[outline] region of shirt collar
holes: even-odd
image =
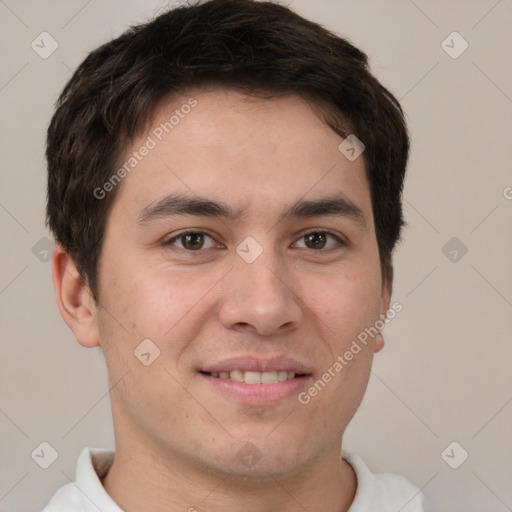
[[[90,510],[96,512],[100,510],[103,512],[123,512],[121,508],[117,505],[106,491],[102,484],[101,480],[107,473],[111,466],[114,459],[114,451],[108,449],[90,448],[88,447],[83,449],[79,456],[76,471],[76,486],[83,494],[83,501],[86,507],[87,512]]]

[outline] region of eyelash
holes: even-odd
[[[188,255],[199,255],[208,249],[191,250],[173,247],[174,242],[187,235],[192,234],[202,234],[214,239],[211,235],[206,232],[197,230],[186,230],[162,242],[163,246],[168,249],[185,253]],[[312,228],[300,234],[302,235],[297,240],[303,239],[305,237],[310,234],[326,234],[334,238],[339,245],[338,249],[347,245],[347,242],[330,230],[324,230],[316,228]],[[318,254],[322,254],[331,251],[336,250],[336,248],[324,249],[305,249]]]

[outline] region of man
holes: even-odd
[[[409,147],[407,132],[399,102],[368,72],[366,56],[346,41],[278,4],[245,0],[214,0],[196,5],[176,8],[98,48],[85,59],[64,89],[48,132],[48,223],[57,239],[52,262],[59,311],[83,347],[101,347],[107,364],[116,443],[115,451],[85,448],[78,460],[76,482],[60,488],[44,511],[276,511],[371,512],[422,511],[422,494],[398,474],[374,475],[357,455],[342,451],[343,434],[361,402],[369,377],[373,355],[384,346],[380,330],[391,307],[392,252],[402,227],[401,194]]]

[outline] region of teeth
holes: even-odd
[[[231,371],[233,372],[229,372],[229,378],[232,380],[239,382],[244,382],[244,372],[240,371]]]
[[[265,384],[278,382],[278,372],[276,371],[270,371],[266,372],[262,372],[261,375],[261,383]]]
[[[288,379],[288,372],[286,371],[279,371],[278,374],[278,381],[280,382],[284,381]]]
[[[248,384],[260,384],[261,382],[262,373],[259,372],[247,371],[244,374],[244,382]]]
[[[295,372],[289,371],[268,371],[264,372],[235,370],[230,372],[225,371],[217,372],[211,372],[211,376],[214,377],[224,379],[230,379],[239,382],[244,382],[248,384],[269,384],[278,382],[282,382],[295,378]]]

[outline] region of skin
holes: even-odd
[[[369,188],[362,156],[351,162],[337,149],[343,139],[331,130],[309,103],[295,95],[272,100],[257,100],[228,89],[196,90],[159,108],[147,133],[134,143],[129,152],[139,148],[153,128],[170,117],[192,94],[199,104],[124,178],[108,218],[99,265],[99,304],[93,301],[86,281],[79,276],[72,260],[57,243],[53,257],[53,277],[60,312],[82,346],[102,348],[108,368],[116,443],[116,459],[102,485],[125,512],[187,510],[270,512],[306,510],[347,511],[353,499],[357,483],[350,465],[340,457],[343,432],[360,404],[367,385],[374,353],[383,347],[382,337],[373,338],[307,405],[300,404],[295,395],[270,404],[253,405],[219,394],[197,370],[206,364],[241,355],[268,357],[285,354],[307,364],[312,374],[304,390],[318,380],[366,327],[374,325],[389,308],[391,284],[382,282]],[[189,215],[161,218],[141,226],[137,221],[142,210],[171,193],[185,193],[224,202],[234,208],[247,208],[247,214],[234,220]],[[277,222],[283,208],[300,199],[317,200],[338,191],[360,208],[365,225],[346,215],[327,215]],[[167,247],[161,243],[190,228],[207,234],[199,252],[192,253],[183,237]],[[147,337],[160,349],[160,356],[147,367],[134,356],[134,349]],[[261,255],[250,265],[236,253],[237,246],[249,235],[264,249]],[[332,231],[346,242],[342,245],[328,235],[323,253],[304,238],[304,230],[312,228],[317,232]],[[257,447],[261,459],[250,467],[236,455],[247,442]]]

